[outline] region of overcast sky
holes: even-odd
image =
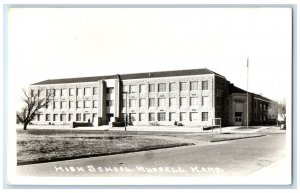
[[[33,8],[15,8],[9,10],[9,37],[8,41],[9,55],[8,60],[10,88],[19,89],[33,83],[48,79],[94,76],[141,72],[203,68],[208,68],[224,76],[238,87],[246,89],[246,64],[248,56],[250,61],[249,76],[249,91],[262,94],[272,99],[279,100],[289,95],[291,72],[291,10],[287,8],[168,8],[139,8],[135,9],[123,8],[91,8],[87,9],[79,8]]]

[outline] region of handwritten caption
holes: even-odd
[[[88,165],[84,167],[80,166],[54,166],[55,173],[56,172],[87,172],[114,173],[132,173],[136,172],[147,173],[190,173],[188,172],[195,173],[222,173],[225,171],[220,168],[216,167],[207,167],[197,166],[183,167],[177,166],[179,167],[170,167],[166,166],[154,167],[146,167],[142,166],[128,167],[100,167],[92,165]]]

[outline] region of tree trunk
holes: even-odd
[[[27,127],[28,123],[24,123],[23,126],[23,130],[27,130]]]

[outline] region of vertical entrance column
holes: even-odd
[[[106,109],[106,85],[105,81],[101,80],[99,82],[99,90],[98,99],[99,103],[98,108],[98,126],[107,124]]]

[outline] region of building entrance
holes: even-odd
[[[235,125],[237,126],[241,126],[242,124],[243,117],[243,113],[241,112],[235,112]]]

